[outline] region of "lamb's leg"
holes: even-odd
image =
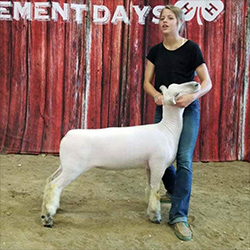
[[[148,204],[149,200],[151,187],[150,189],[150,177],[151,173],[150,172],[150,168],[148,168],[150,167],[146,168],[147,180],[148,181],[147,186],[145,190],[145,200]]]
[[[160,165],[156,165],[150,167],[151,172],[150,181],[150,195],[148,207],[147,212],[151,221],[155,223],[160,223],[161,221],[161,212],[160,195],[159,190],[160,192],[160,182],[165,170],[165,167],[159,168]]]
[[[84,171],[71,171],[68,167],[67,169],[61,168],[59,168],[52,176],[48,178],[45,188],[44,192],[42,208],[42,213],[41,218],[43,222],[43,225],[47,227],[52,227],[53,223],[53,217],[56,213],[56,212],[59,207],[61,191],[82,173]]]

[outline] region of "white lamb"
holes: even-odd
[[[47,180],[44,193],[41,216],[44,226],[52,227],[53,223],[53,218],[59,206],[60,197],[62,190],[81,174],[92,168],[100,168],[116,170],[127,168],[140,167],[144,167],[147,169],[149,184],[149,202],[147,210],[150,220],[156,223],[160,223],[161,219],[160,205],[159,196],[160,182],[165,170],[175,159],[179,139],[182,128],[182,117],[184,109],[175,106],[175,100],[182,95],[195,92],[200,89],[200,85],[196,82],[189,82],[181,84],[171,84],[167,89],[164,85],[160,87],[164,97],[163,114],[163,118],[160,123],[156,124],[117,128],[93,129],[80,129],[70,130],[61,141],[60,146],[60,166]]]

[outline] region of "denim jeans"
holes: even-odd
[[[173,165],[167,168],[162,179],[164,185],[169,194],[171,194],[172,198],[172,204],[169,215],[169,224],[173,224],[179,222],[187,222],[191,192],[192,182],[192,164],[193,154],[199,129],[200,113],[199,101],[197,100],[192,103],[184,110],[183,117],[183,127],[179,142],[176,159],[176,164],[177,166],[176,171]],[[157,123],[162,119],[162,110],[160,106],[157,106],[155,116],[154,122]]]

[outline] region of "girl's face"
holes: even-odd
[[[178,21],[175,15],[172,11],[168,9],[164,9],[160,17],[159,23],[161,32],[164,34],[162,35],[177,34],[179,33]]]

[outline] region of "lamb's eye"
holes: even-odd
[[[175,97],[178,97],[179,93],[177,93],[176,92]]]

